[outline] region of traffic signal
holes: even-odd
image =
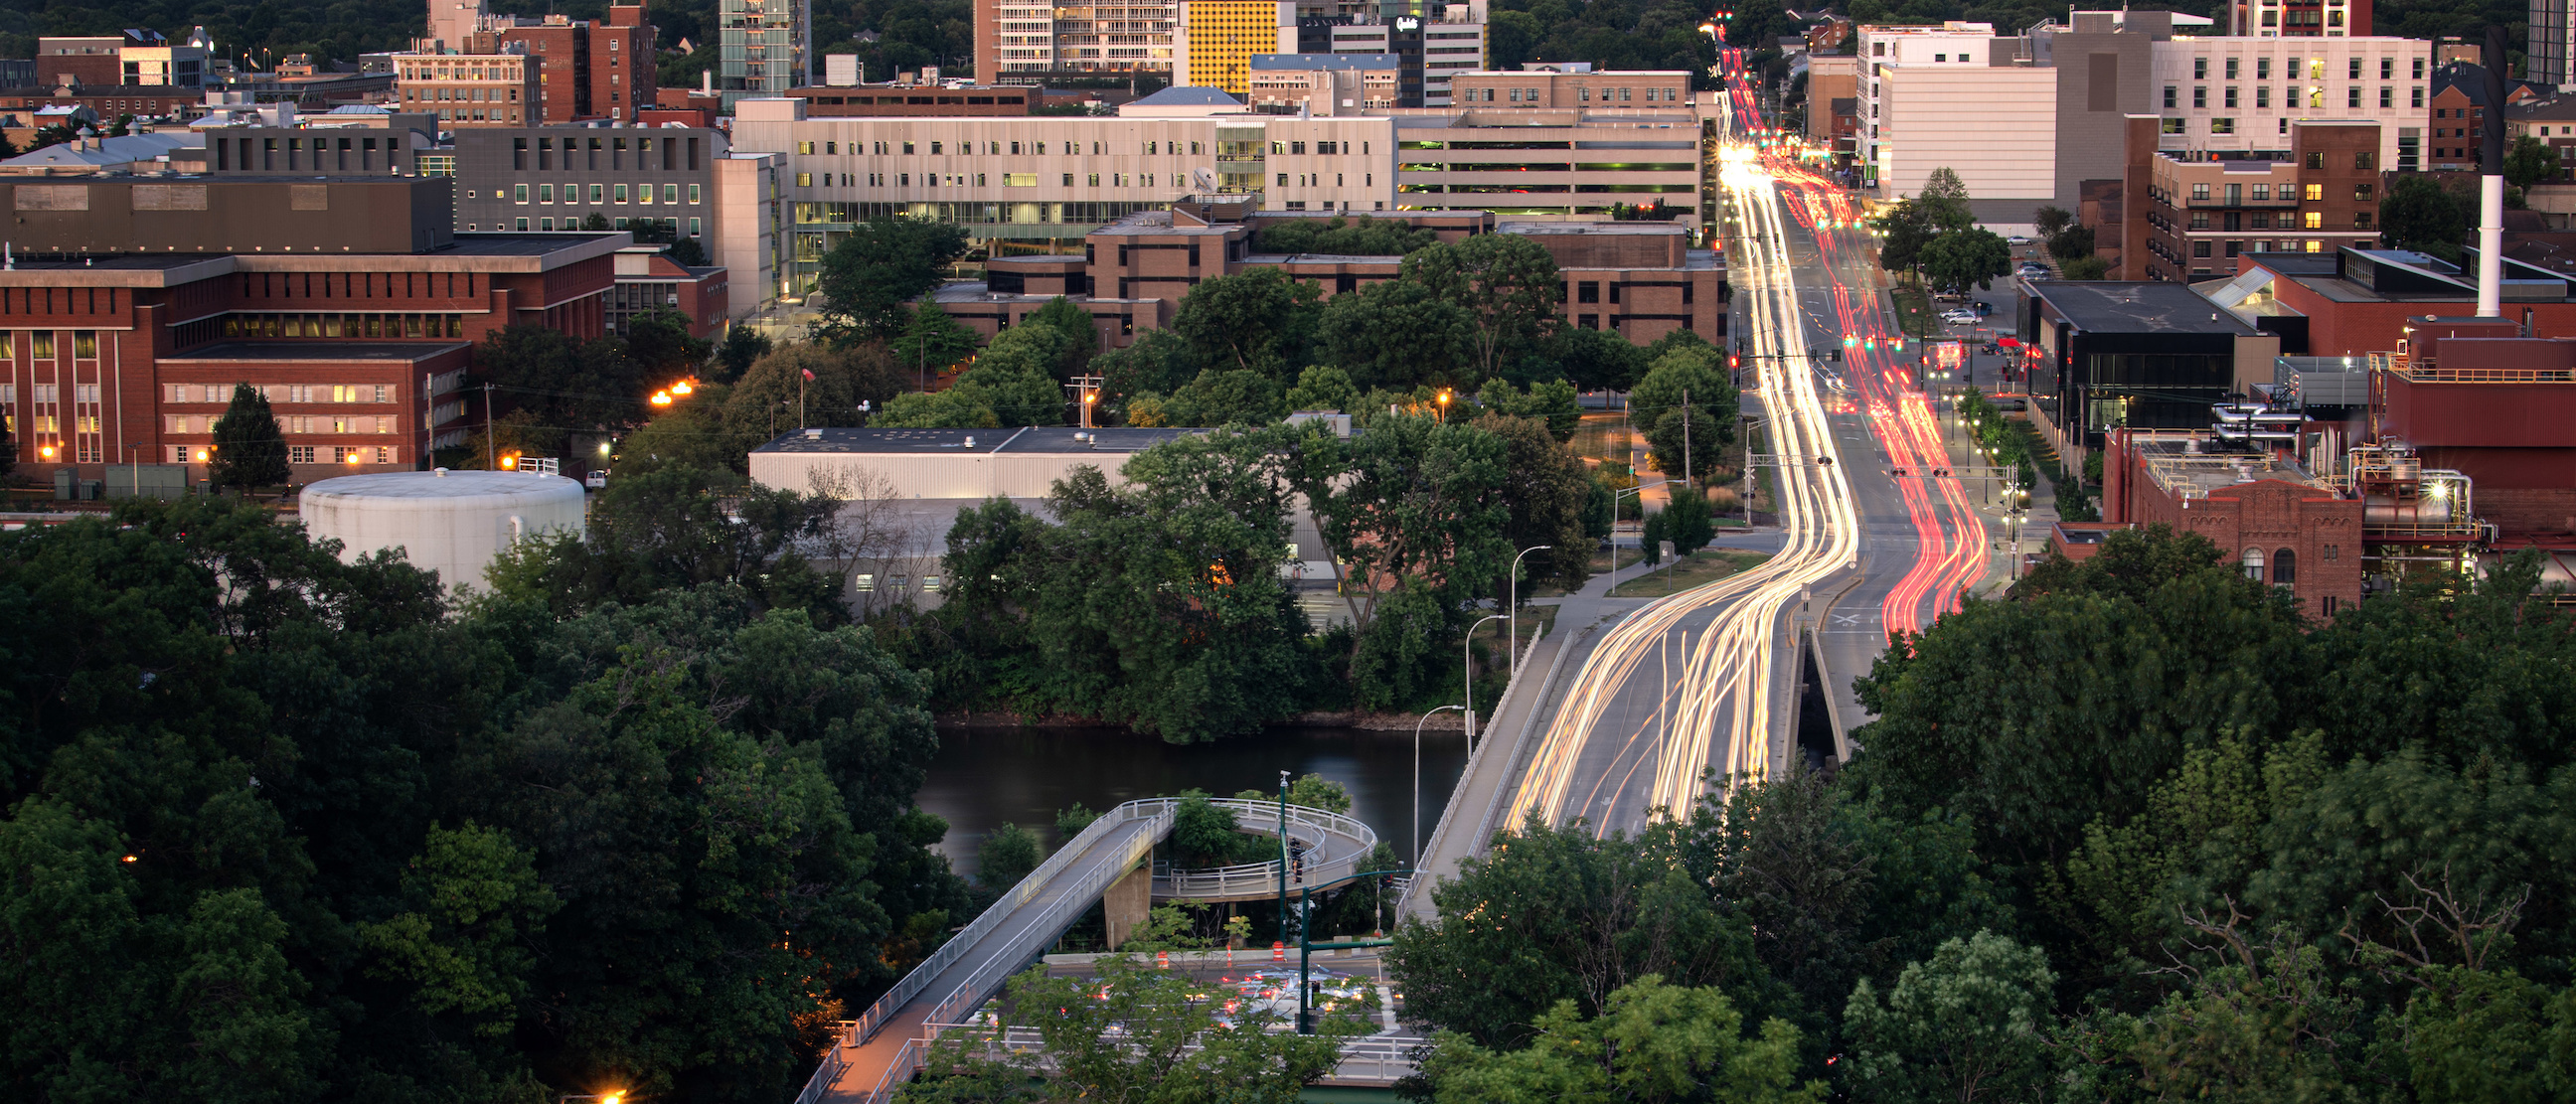
[[[1840,362],[1843,360],[1842,350],[1840,348],[1832,349],[1831,358],[1833,362]]]
[[[1742,356],[1735,354],[1730,354],[1730,368],[1741,368]]]

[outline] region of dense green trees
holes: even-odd
[[[778,1100],[806,1075],[814,1043],[797,1027],[871,995],[908,961],[892,938],[907,927],[945,928],[964,891],[924,847],[941,829],[909,804],[935,744],[917,676],[889,662],[863,628],[820,629],[801,611],[760,609],[740,588],[717,582],[557,616],[538,602],[498,595],[452,610],[420,572],[381,556],[346,564],[262,511],[206,500],[125,503],[112,519],[0,535],[0,694],[15,704],[0,722],[0,851],[13,875],[0,881],[0,1002],[7,1081],[32,1098],[168,1096],[212,1100],[521,1100],[615,1086],[640,1094]]]
[[[2429,176],[2402,174],[2390,184],[2379,205],[2381,241],[2391,248],[2414,250],[2455,262],[2461,258],[2464,242],[2477,217],[2475,198],[2460,196]]]
[[[1517,549],[1550,542],[1570,554],[1533,556],[1523,566],[1542,577],[1579,583],[1587,566],[1591,478],[1539,420],[1491,414],[1475,422],[1384,416],[1369,433],[1343,439],[1322,426],[1224,430],[1163,443],[1128,460],[1119,487],[1090,469],[1056,485],[1041,514],[999,499],[962,513],[946,537],[944,604],[927,614],[889,613],[905,655],[933,672],[943,702],[1119,721],[1184,742],[1239,734],[1305,709],[1403,706],[1457,684],[1458,638],[1478,604],[1503,592],[1503,574]],[[1291,558],[1289,509],[1310,508],[1325,545],[1295,558],[1337,561],[1349,573],[1338,588],[1355,626],[1318,638],[1282,578]]]
[[[1738,396],[1721,351],[1704,343],[1679,343],[1659,356],[1629,396],[1631,415],[1646,431],[1658,469],[1676,475],[1684,474],[1686,458],[1690,477],[1703,479],[1716,469],[1736,434]]]
[[[1400,219],[1379,220],[1363,214],[1352,219],[1337,215],[1325,220],[1297,219],[1274,220],[1261,231],[1257,243],[1259,252],[1279,254],[1317,254],[1367,256],[1400,256],[1435,243],[1438,235],[1430,228],[1418,228]]]
[[[1314,1035],[1270,1029],[1281,1019],[1272,1012],[1243,1009],[1230,1015],[1190,977],[1130,959],[1104,961],[1099,978],[1049,978],[1042,967],[1010,980],[1002,1026],[1035,1028],[1043,1047],[1020,1053],[985,1046],[980,1031],[953,1031],[931,1050],[922,1079],[902,1087],[896,1098],[906,1104],[998,1104],[1084,1100],[1161,1104],[1192,1104],[1213,1099],[1251,1104],[1292,1104],[1305,1087],[1333,1070],[1342,1038],[1367,1032],[1366,1023],[1347,1013],[1323,1014]]]
[[[213,439],[209,465],[210,481],[218,487],[238,489],[285,484],[291,477],[286,443],[268,400],[247,383],[236,383],[225,414],[212,426]]]
[[[817,286],[826,301],[818,331],[837,343],[895,336],[907,326],[912,312],[904,305],[938,287],[943,268],[967,250],[967,234],[962,226],[920,219],[883,216],[856,226],[823,257]]]
[[[1802,772],[1745,780],[1634,839],[1531,824],[1434,894],[1442,925],[1402,929],[1393,964],[1414,1011],[1484,1050],[1425,1067],[1431,1099],[1505,1070],[1555,1086],[1572,1066],[1550,1056],[1636,956],[1720,952],[1662,972],[1679,984],[1716,987],[1749,1020],[1775,1017],[1796,1030],[1799,1076],[1832,1076],[1853,1100],[2542,1100],[2576,1089],[2576,992],[2565,964],[2576,937],[2576,883],[2553,854],[2576,837],[2576,767],[2563,734],[2576,709],[2576,621],[2540,592],[2537,560],[2514,560],[2475,580],[2432,575],[2319,622],[2201,538],[2154,529],[2113,534],[2095,558],[2036,570],[2005,601],[1973,602],[1924,633],[1900,637],[1858,688],[1877,720],[1852,734],[1861,753],[1830,782]],[[1669,868],[1679,875],[1663,898],[1632,887]]]

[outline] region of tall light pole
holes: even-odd
[[[1616,587],[1618,566],[1616,559],[1615,526],[1618,498],[1631,494],[1639,494],[1641,502],[1641,522],[1643,513],[1642,498],[1642,490],[1672,482],[1669,480],[1660,480],[1653,483],[1640,484],[1636,487],[1614,492],[1614,538],[1612,544],[1612,562],[1611,581],[1604,595],[1614,592]],[[1643,538],[1641,530],[1641,560],[1643,548]]]
[[[1476,717],[1473,706],[1472,649],[1472,636],[1474,631],[1492,620],[1506,619],[1506,615],[1488,615],[1475,623],[1462,641],[1462,658],[1464,665],[1466,712],[1465,720],[1468,750],[1472,754],[1475,739]]]
[[[1516,623],[1517,597],[1516,593],[1520,559],[1532,551],[1551,550],[1552,546],[1534,546],[1520,552],[1513,561],[1510,580],[1510,600],[1507,609],[1511,615],[1508,627],[1510,638],[1507,647],[1507,665],[1512,675],[1516,676],[1518,667],[1517,660],[1517,632]]]
[[[1289,860],[1289,844],[1286,813],[1290,771],[1283,770],[1279,771],[1278,832],[1280,839],[1278,893],[1278,900],[1280,912],[1280,940],[1283,944],[1288,930],[1287,887]]]
[[[1412,852],[1412,862],[1415,869],[1415,877],[1421,877],[1422,857],[1419,848],[1419,820],[1421,767],[1420,760],[1421,736],[1423,725],[1430,716],[1442,711],[1465,708],[1457,705],[1443,705],[1426,712],[1417,722],[1414,762],[1413,805],[1411,824]]]

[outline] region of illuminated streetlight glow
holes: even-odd
[[[673,400],[672,395],[667,391],[656,391],[649,400],[652,405],[659,407],[666,407],[671,405]]]

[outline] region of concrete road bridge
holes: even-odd
[[[1233,901],[1271,898],[1280,892],[1281,862],[1155,873],[1144,861],[1156,844],[1169,836],[1180,798],[1155,798],[1128,802],[1106,812],[907,975],[859,1019],[848,1023],[800,1096],[798,1104],[877,1104],[890,1098],[893,1088],[916,1073],[927,1045],[942,1032],[959,1028],[1015,974],[1035,962],[1096,901],[1106,906],[1112,946],[1144,919],[1153,899]],[[1287,890],[1324,889],[1357,874],[1378,839],[1364,823],[1340,814],[1292,805],[1287,807],[1286,831],[1301,852],[1288,871]],[[1404,1048],[1356,1041],[1348,1050],[1349,1084],[1387,1084],[1404,1073],[1384,1076]],[[1269,835],[1279,833],[1280,810],[1277,802],[1215,798],[1212,803],[1235,813],[1241,831]]]

